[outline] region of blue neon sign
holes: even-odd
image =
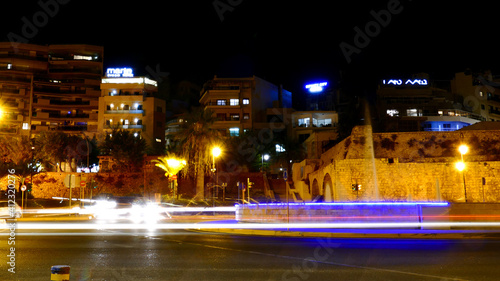
[[[305,85],[305,88],[311,93],[318,93],[323,91],[324,89],[328,84],[327,82],[320,82],[322,83],[317,83],[309,84]]]

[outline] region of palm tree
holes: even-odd
[[[183,159],[187,159],[187,175],[196,179],[196,199],[204,199],[204,180],[205,172],[207,171],[212,159],[211,154],[211,147],[216,145],[221,146],[222,140],[222,136],[219,131],[212,129],[212,125],[215,120],[215,118],[212,110],[204,110],[203,108],[197,107],[192,110],[186,117],[187,121],[184,130],[179,131],[175,137],[179,144],[178,149],[180,154]]]

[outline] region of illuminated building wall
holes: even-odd
[[[1,102],[5,108],[6,117],[0,129],[0,133],[14,135],[28,135],[50,130],[68,132],[97,132],[97,114],[100,78],[102,74],[102,67],[103,47],[87,45],[54,45],[42,46],[30,44],[18,44],[14,46],[10,42],[0,43],[0,81],[2,92]]]
[[[369,126],[354,127],[350,136],[326,152],[316,161],[306,160],[293,166],[293,178],[295,190],[307,202],[321,194],[326,201],[357,201],[384,200],[382,201],[405,200],[435,201],[440,199],[452,202],[464,202],[464,186],[462,173],[457,170],[454,165],[461,157],[457,147],[461,144],[468,144],[470,151],[464,158],[466,166],[465,174],[468,202],[500,202],[500,130],[464,130],[449,132],[372,133]],[[362,187],[358,191],[353,190],[353,184],[358,184]]]
[[[213,123],[213,128],[221,131],[229,136],[237,136],[242,134],[247,130],[271,128],[268,118],[268,108],[291,108],[291,93],[275,85],[256,76],[245,78],[220,78],[215,76],[212,80],[208,81],[204,86],[200,94],[200,104],[206,108],[213,110],[217,120]]]
[[[414,78],[395,78],[382,80],[377,91],[377,100],[376,109],[379,121],[376,130],[382,132],[428,131],[454,131],[487,119],[463,105],[460,96],[449,90],[451,84],[447,81],[443,82],[436,82],[430,81],[426,73],[416,75]]]
[[[164,147],[165,137],[165,123],[166,105],[165,101],[156,97],[157,91],[157,82],[145,77],[120,77],[116,78],[103,78],[101,86],[102,93],[99,99],[98,132],[110,133],[114,129],[120,129],[129,130],[139,137],[145,138],[148,145],[155,143],[161,143]]]

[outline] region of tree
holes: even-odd
[[[183,159],[187,159],[187,175],[196,179],[196,197],[194,198],[200,199],[204,198],[204,176],[212,160],[211,153],[211,148],[216,145],[221,146],[223,141],[221,133],[219,131],[212,129],[212,125],[215,120],[215,117],[212,110],[204,110],[203,108],[197,107],[192,110],[186,117],[185,128],[175,135],[175,139],[179,144],[179,153]]]
[[[23,136],[19,137],[0,137],[0,165],[1,167],[0,176],[4,176],[7,172],[8,169],[14,169],[16,177],[18,178],[17,182],[21,184],[24,182],[25,178],[37,172],[38,170],[35,166],[31,141],[27,136]]]
[[[116,168],[124,172],[136,172],[142,168],[147,147],[146,145],[146,141],[138,136],[134,136],[134,134],[128,130],[114,129],[111,134],[106,134],[105,138],[101,143],[99,147],[101,151],[104,155],[108,155],[112,157]]]
[[[86,160],[87,150],[86,141],[81,136],[75,135],[68,135],[62,132],[55,132],[43,131],[35,139],[35,158],[40,159],[46,170],[52,170],[60,166],[63,172],[73,172],[73,168],[71,164],[81,160],[85,157]],[[64,162],[69,164],[64,167],[60,164]],[[52,169],[48,168],[52,166]]]

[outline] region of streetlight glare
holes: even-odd
[[[456,169],[460,171],[463,171],[465,168],[465,163],[461,161],[457,162],[455,164]]]
[[[219,157],[221,153],[221,149],[218,147],[214,147],[212,150],[212,155],[215,157]]]
[[[459,151],[462,155],[468,153],[469,149],[470,148],[466,145],[460,145],[458,149]]]
[[[268,161],[270,159],[270,155],[268,154],[264,154],[263,157],[264,161]]]

